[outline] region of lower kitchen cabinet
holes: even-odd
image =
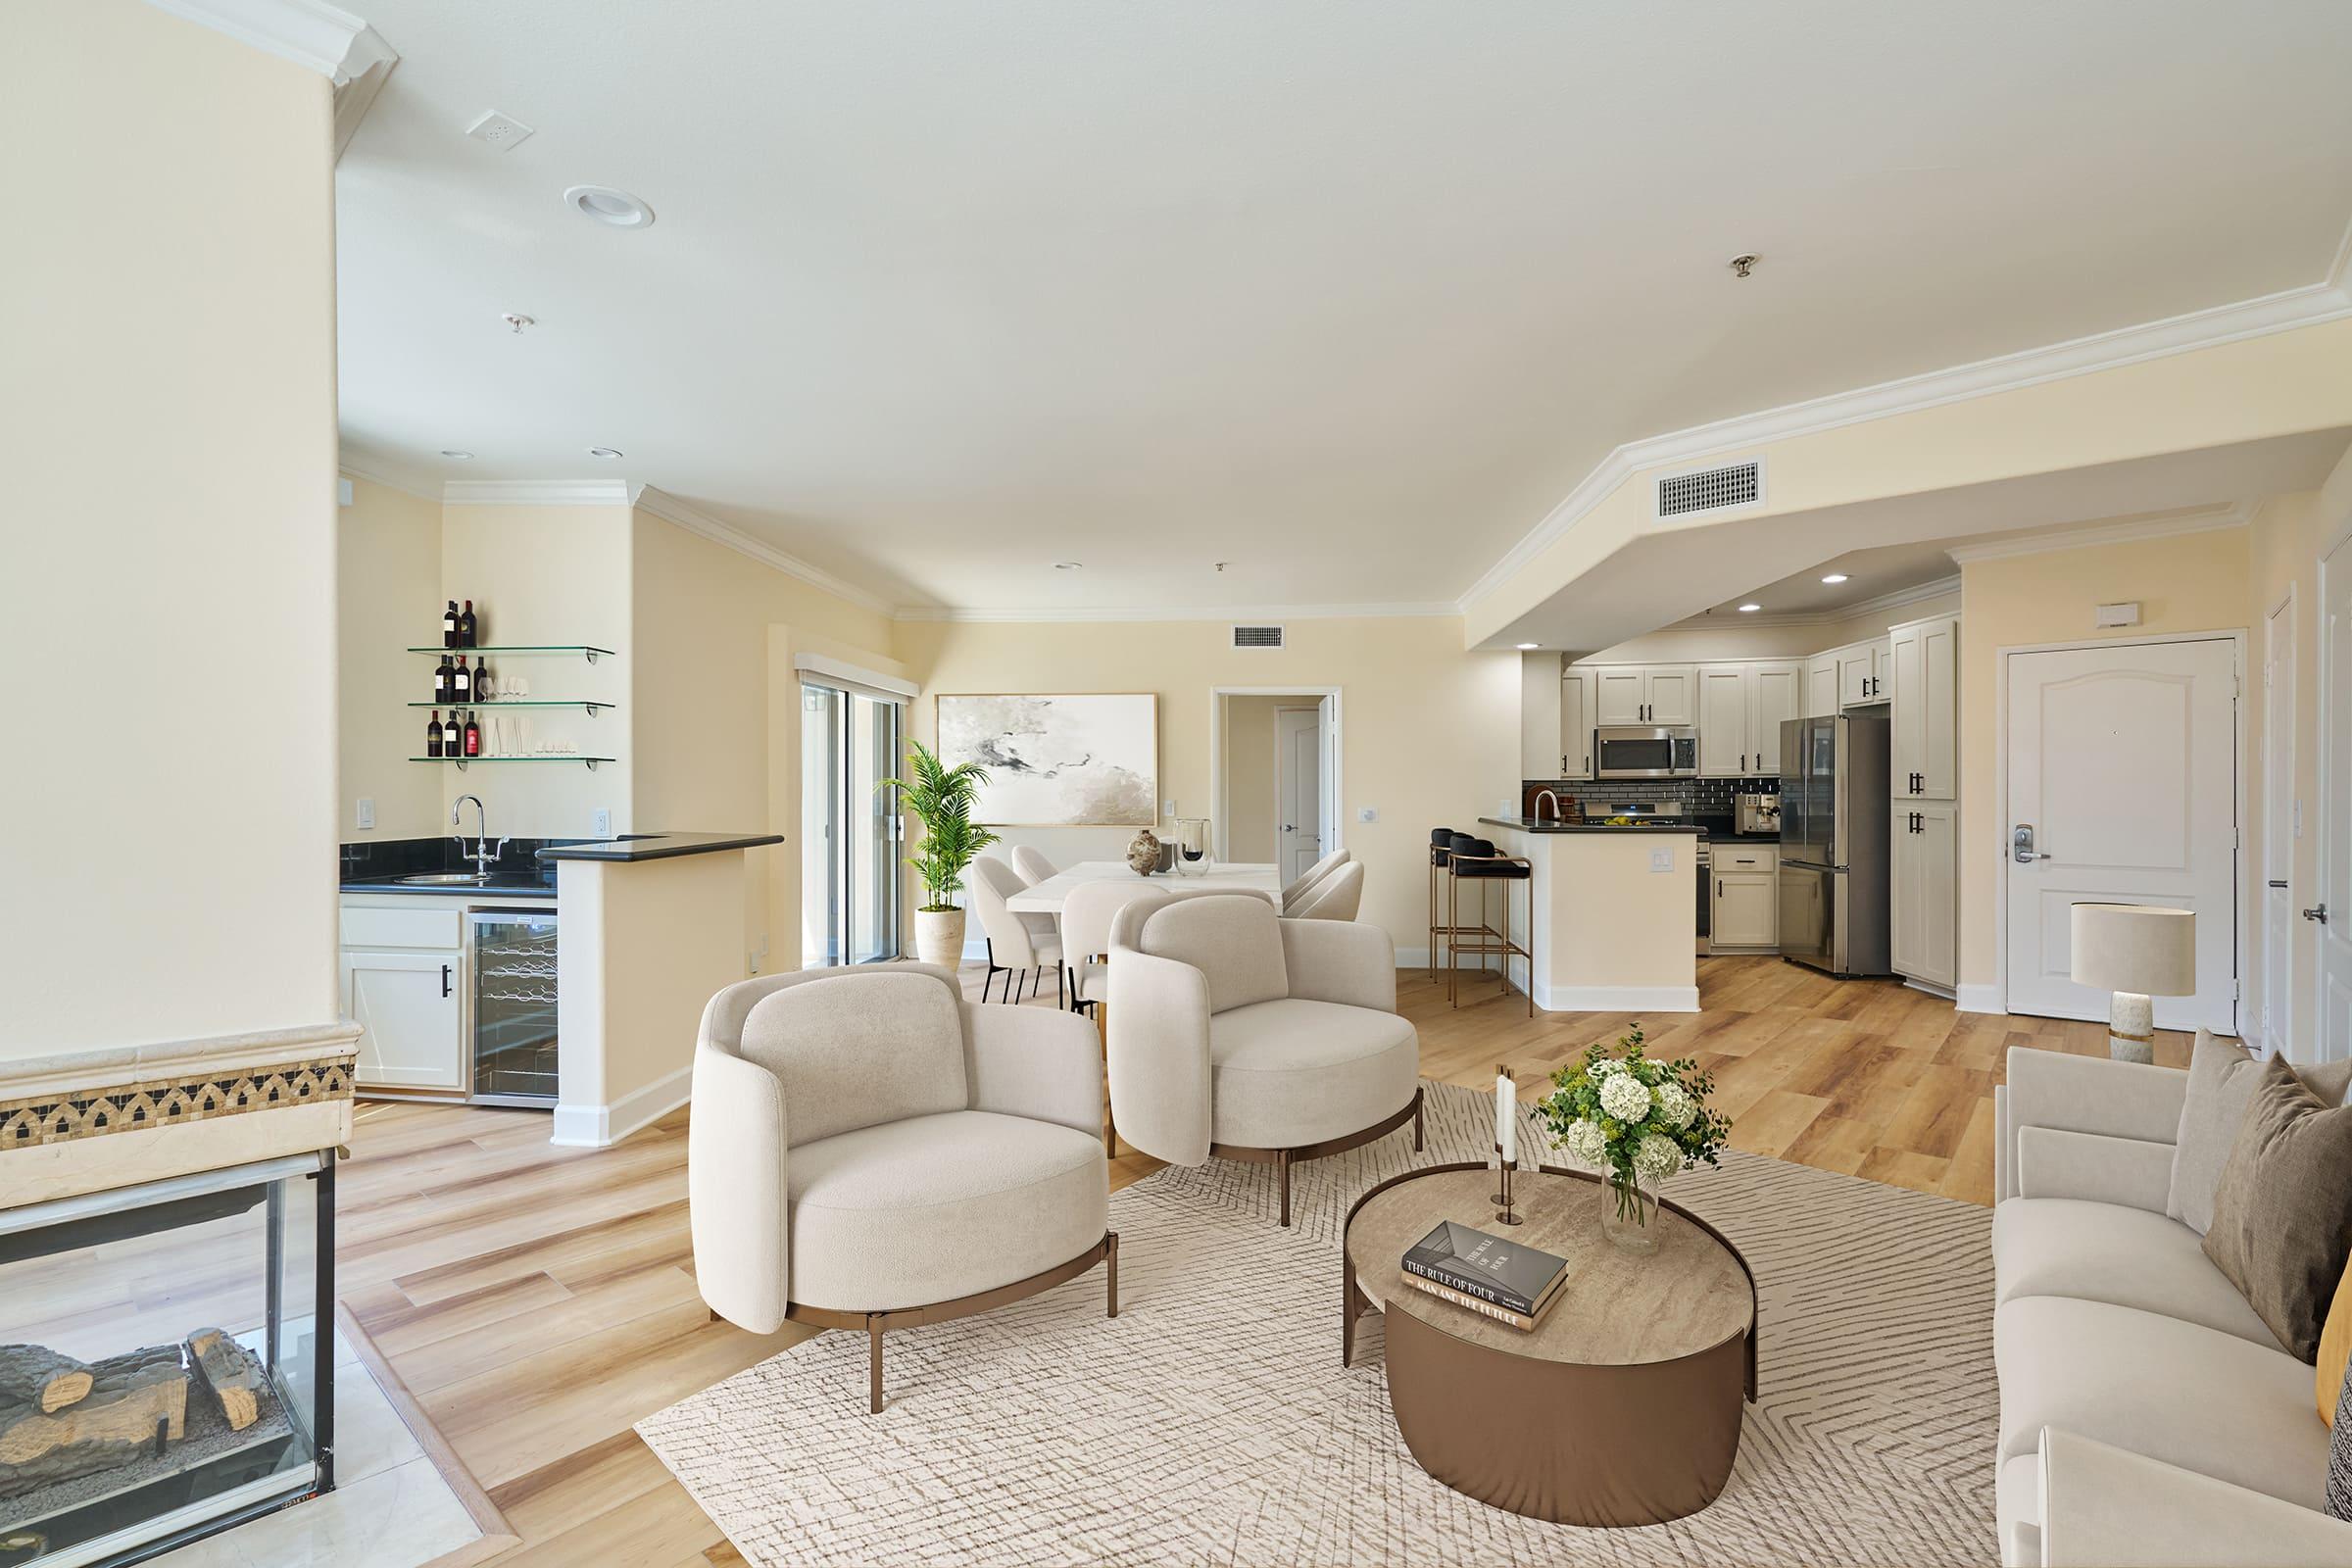
[[[354,1078],[359,1088],[464,1090],[466,1085],[462,1014],[460,950],[368,951],[346,948],[341,953],[342,1003],[345,1013],[362,1027]]]
[[[1778,852],[1776,846],[1738,845],[1718,841],[1710,850],[1715,884],[1711,919],[1710,946],[1713,951],[1775,951],[1779,947],[1777,873]]]
[[[1957,985],[1957,804],[1897,798],[1891,808],[1890,906],[1890,967],[1905,977],[1949,992]]]

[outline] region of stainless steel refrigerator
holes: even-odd
[[[1836,976],[1876,976],[1890,973],[1889,900],[1890,824],[1889,725],[1886,709],[1833,716],[1784,720],[1778,922],[1782,956]]]

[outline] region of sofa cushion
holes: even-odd
[[[1210,1019],[1211,1139],[1216,1143],[1254,1148],[1298,1147],[1348,1136],[1393,1114],[1410,1102],[1419,1078],[1417,1035],[1411,1023],[1396,1014],[1330,1003],[1284,998],[1217,1013]]]
[[[1995,1478],[1996,1522],[2005,1543],[2015,1525],[2038,1526],[2041,1521],[2041,1469],[2038,1450],[2009,1457],[1998,1465]],[[2038,1555],[2027,1560],[2039,1564]],[[2005,1552],[2004,1561],[2012,1561]]]
[[[861,1128],[790,1150],[788,1167],[789,1295],[794,1303],[850,1311],[889,1310],[944,1301],[1012,1283],[1068,1260],[1101,1240],[1106,1227],[1107,1170],[1100,1137],[1065,1126],[984,1111],[956,1110]]]
[[[1250,894],[1219,894],[1176,900],[1151,911],[1144,921],[1134,945],[1143,952],[1191,965],[1205,975],[1211,1013],[1288,997],[1288,979],[1276,911],[1269,902]]]
[[[2352,1107],[2330,1106],[2302,1082],[2284,1061],[2265,1061],[2249,1106],[2216,1191],[2214,1221],[2204,1240],[2205,1251],[2248,1299],[2282,1345],[2305,1363],[2315,1362],[2327,1307],[2352,1249]]]
[[[2127,1306],[2057,1297],[2014,1298],[1995,1308],[1994,1352],[2001,1396],[1998,1462],[2038,1451],[2041,1429],[2048,1425],[2314,1509],[2321,1507],[2328,1459],[2328,1432],[2312,1407],[2309,1367],[2284,1353],[2213,1329]]]
[[[2184,1098],[2175,1138],[2176,1150],[2167,1212],[2202,1235],[2211,1228],[2215,1191],[2254,1092],[2262,1065],[2237,1044],[2219,1040],[2202,1027],[2195,1036]],[[2343,1062],[2295,1067],[2296,1073],[2328,1104],[2342,1103],[2352,1086],[2352,1059]]]
[[[2282,1348],[2243,1298],[2204,1254],[2199,1237],[2184,1224],[2145,1209],[2069,1199],[2012,1199],[1995,1206],[1991,1233],[1997,1302],[2030,1296],[2053,1296],[2107,1302],[2167,1315],[2232,1335],[2277,1352]]]
[[[771,1071],[783,1085],[787,1142],[797,1159],[801,1147],[846,1132],[906,1117],[964,1109],[969,1103],[958,997],[932,974],[873,970],[845,972],[778,990],[753,1005],[743,1024],[739,1054]]]

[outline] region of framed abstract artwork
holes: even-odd
[[[1158,818],[1156,695],[1149,693],[939,695],[936,699],[937,752],[948,766],[974,761],[987,770],[991,781],[980,793],[975,819],[990,826],[1152,826]]]

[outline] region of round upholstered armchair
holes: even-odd
[[[1082,1018],[1054,1009],[982,1006],[962,1001],[952,973],[929,965],[903,964],[760,976],[723,989],[707,1005],[696,1054],[689,1137],[690,1220],[699,1288],[717,1315],[760,1334],[791,1321],[867,1331],[870,1410],[882,1408],[882,1336],[886,1330],[966,1316],[1046,1290],[1106,1262],[1109,1314],[1117,1315],[1117,1236],[1106,1229],[1107,1166],[1102,1140],[1102,1085],[1098,1037]]]
[[[1396,1011],[1394,944],[1381,926],[1343,920],[1279,918],[1267,901],[1250,895],[1218,895],[1127,906],[1113,920],[1106,1037],[1110,1101],[1118,1130],[1137,1150],[1175,1164],[1198,1165],[1214,1156],[1272,1163],[1278,1167],[1282,1225],[1290,1223],[1290,1166],[1358,1147],[1412,1121],[1416,1151],[1423,1136],[1417,1033]]]

